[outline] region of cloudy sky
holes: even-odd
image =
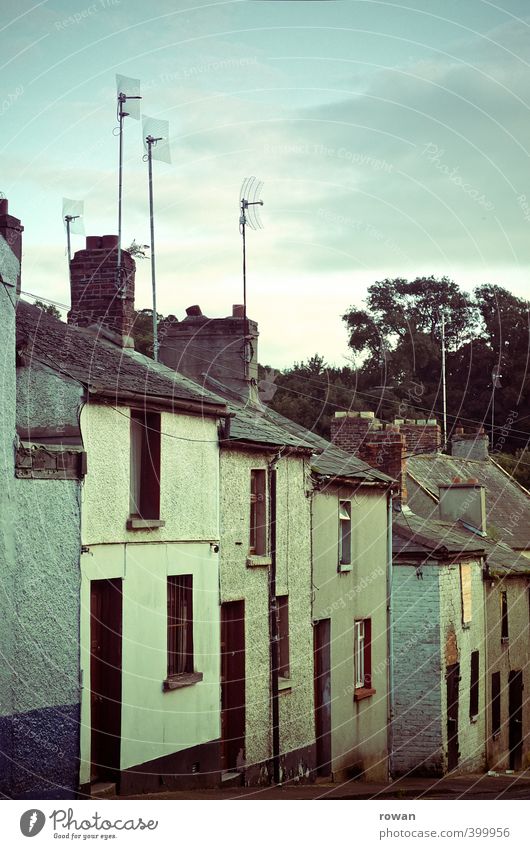
[[[1,41],[1,188],[25,226],[23,289],[68,304],[69,296],[61,207],[63,196],[84,200],[87,235],[117,232],[117,140],[115,136],[115,73],[141,78],[144,113],[170,121],[173,165],[155,162],[159,310],[182,317],[187,305],[198,302],[210,317],[226,315],[241,298],[241,241],[238,229],[238,194],[243,177],[254,174],[264,181],[263,231],[248,234],[249,314],[261,324],[260,360],[281,367],[320,351],[330,363],[343,363],[347,355],[346,334],[340,316],[350,304],[360,305],[370,282],[386,277],[446,274],[467,288],[495,281],[526,297],[530,242],[530,11],[528,0],[408,0],[403,4],[378,0],[159,0],[151,5],[139,0],[2,0]],[[139,122],[126,119],[123,242],[149,242],[146,170]],[[150,306],[149,262],[138,262],[137,307]],[[83,237],[75,236],[74,249],[83,247]]]

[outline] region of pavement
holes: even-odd
[[[165,792],[140,796],[121,796],[116,798],[128,799],[223,800],[359,800],[382,799],[390,800],[451,799],[530,799],[530,770],[513,774],[446,776],[442,778],[401,778],[386,784],[367,783],[356,780],[340,783],[327,783],[320,780],[313,784],[288,784],[281,786],[253,787],[233,787],[222,789]]]

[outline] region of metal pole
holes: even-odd
[[[272,750],[273,770],[273,781],[277,784],[281,784],[280,763],[280,735],[279,712],[279,643],[277,612],[276,579],[276,464],[278,456],[269,465],[268,471],[269,495],[269,512],[270,550],[271,564],[269,574],[269,618],[270,640],[271,674]]]
[[[249,365],[247,361],[247,345],[248,331],[247,308],[246,277],[246,219],[245,215],[246,205],[244,198],[241,202],[241,220],[242,232],[243,254],[243,308],[244,312],[243,333],[243,350],[244,372],[244,380],[248,381],[248,369]]]
[[[118,291],[121,296],[121,256],[122,250],[121,246],[122,228],[122,192],[123,150],[123,118],[124,120],[123,104],[126,100],[126,95],[120,92],[118,95],[118,109],[119,131],[119,170],[118,193],[118,242],[117,265],[117,279]]]
[[[152,145],[157,141],[151,136],[147,136],[146,140],[148,151],[147,155],[148,167],[149,189],[150,230],[151,250],[151,263],[152,293],[153,313],[152,317],[153,331],[153,359],[158,362],[158,337],[156,291],[155,249],[154,232],[154,214],[153,191],[152,164]]]
[[[447,447],[447,440],[448,436],[447,431],[447,406],[446,383],[446,358],[445,335],[445,314],[442,310],[442,384],[443,406],[443,441],[444,451]]]
[[[70,223],[73,217],[69,216],[65,216],[66,227],[67,235],[67,248],[68,262],[70,267],[71,257],[71,248],[70,227]]]

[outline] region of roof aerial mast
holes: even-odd
[[[257,206],[264,206],[260,196],[264,184],[253,176],[243,180],[240,192],[239,202],[240,212],[239,224],[242,241],[243,255],[242,259],[243,279],[243,304],[244,330],[243,345],[244,377],[245,381],[249,381],[249,365],[251,357],[251,350],[247,309],[246,255],[246,230],[247,224],[252,230],[263,229]]]
[[[141,100],[140,91],[140,80],[116,75],[117,93],[117,114],[118,126],[115,133],[119,138],[119,164],[118,187],[118,245],[117,268],[117,287],[119,296],[123,298],[122,271],[121,255],[122,251],[121,243],[122,227],[122,199],[123,177],[123,122],[125,117],[130,117],[136,120],[140,120],[140,105],[137,101]],[[127,111],[124,110],[127,103]]]

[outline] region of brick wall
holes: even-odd
[[[398,426],[400,433],[404,435],[406,440],[406,448],[408,454],[421,453],[434,453],[440,451],[441,447],[441,429],[435,419],[423,420],[408,420],[396,419],[393,424]]]
[[[119,284],[117,269],[117,236],[104,236],[102,237],[86,237],[86,249],[77,252],[70,263],[71,289],[71,308],[68,314],[68,322],[86,327],[95,324],[101,324],[123,337],[130,336],[134,319],[135,262],[127,250],[121,253],[122,271],[121,288]]]

